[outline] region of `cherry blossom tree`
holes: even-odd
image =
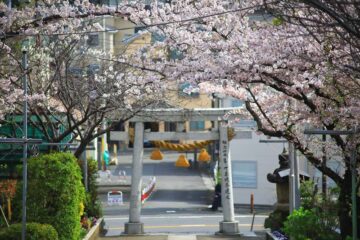
[[[41,40],[47,35],[71,36],[78,31],[89,31],[81,24],[86,20],[103,14],[120,15],[146,27],[149,32],[161,39],[133,54],[110,60],[134,70],[125,85],[135,82],[133,90],[122,92],[124,98],[116,98],[119,104],[122,99],[135,99],[145,93],[150,83],[160,83],[165,76],[168,81],[192,82],[197,83],[207,92],[220,91],[244,101],[248,114],[257,122],[258,130],[270,136],[281,137],[293,142],[298,150],[318,169],[332,179],[340,188],[339,213],[341,233],[343,238],[351,234],[350,195],[351,191],[350,150],[359,145],[358,138],[331,136],[327,151],[338,155],[342,160],[344,173],[339,173],[322,163],[323,155],[319,141],[304,136],[303,131],[305,127],[350,130],[359,124],[359,68],[358,54],[359,50],[359,6],[353,1],[308,0],[304,1],[254,1],[184,0],[180,1],[153,1],[150,7],[138,1],[133,4],[125,3],[114,8],[94,5],[86,1],[75,1],[71,4],[63,1],[45,2],[41,5],[10,10],[0,2],[0,26],[1,50],[5,55],[0,75],[1,82],[0,91],[13,94],[0,97],[2,115],[15,109],[22,91],[18,80],[25,71],[8,71],[8,66],[19,66],[15,43],[25,36],[37,37]],[[39,68],[35,76],[50,76],[56,87],[47,94],[42,91],[33,92],[34,103],[32,110],[43,109],[37,113],[49,116],[48,109],[52,107],[59,113],[63,107],[70,123],[92,111],[90,101],[95,101],[98,110],[89,126],[98,126],[97,119],[113,114],[114,103],[105,92],[114,88],[105,89],[106,81],[115,81],[117,73],[115,66],[106,73],[107,77],[99,75],[91,81],[102,79],[95,92],[89,91],[90,76],[85,77],[89,81],[79,81],[65,74],[66,59],[60,54],[55,58],[50,75]],[[79,135],[87,131],[81,129],[86,120],[72,128]],[[102,108],[103,102],[112,105],[108,108]],[[78,95],[76,89],[87,89]],[[70,88],[64,88],[63,83],[70,83]],[[133,105],[141,101],[130,101]],[[143,77],[140,73],[149,73]],[[88,130],[92,133],[96,127]],[[60,95],[58,89],[64,90]],[[55,101],[49,105],[49,100]]]
[[[96,16],[110,14],[117,15],[121,12],[107,7],[96,6],[86,2],[76,2],[71,5],[67,2],[59,1],[56,6],[44,4],[36,7],[25,7],[21,9],[10,9],[0,2],[0,11],[4,16],[0,21],[1,30],[0,32],[2,48],[0,71],[1,81],[0,94],[0,107],[1,113],[0,123],[9,124],[8,120],[9,114],[22,114],[23,93],[21,79],[24,74],[28,76],[29,104],[31,116],[30,121],[31,125],[41,132],[48,142],[56,143],[69,140],[80,139],[80,145],[75,152],[76,157],[80,155],[87,144],[97,137],[112,129],[115,125],[125,121],[131,117],[144,107],[160,101],[164,85],[160,83],[161,74],[134,66],[127,63],[132,56],[126,56],[126,46],[118,58],[110,57],[105,51],[89,48],[87,44],[87,34],[98,30]],[[25,72],[21,65],[21,41],[25,38],[29,39],[28,49],[29,69]],[[101,126],[104,121],[110,122],[105,129]]]
[[[327,154],[338,155],[342,161],[344,172],[339,172],[322,163],[323,157],[322,146],[318,139],[304,136],[303,132],[306,127],[334,130],[351,130],[359,124],[359,98],[358,45],[359,39],[357,35],[359,16],[355,2],[325,1],[305,1],[301,2],[283,1],[272,2],[260,1],[174,1],[170,4],[153,3],[151,10],[135,8],[130,18],[140,24],[149,26],[150,31],[163,36],[164,41],[149,48],[162,48],[178,52],[177,59],[168,59],[165,52],[158,70],[164,72],[170,79],[199,83],[206,92],[220,91],[244,101],[248,113],[257,122],[258,130],[269,136],[282,137],[294,143],[297,149],[301,153],[319,170],[333,180],[340,188],[339,202],[340,206],[338,212],[342,237],[351,236],[351,197],[351,174],[350,153],[353,148],[359,149],[359,140],[353,137],[331,136],[331,140],[327,145]],[[151,65],[151,59],[138,59],[145,66]],[[171,22],[163,26],[163,22]]]

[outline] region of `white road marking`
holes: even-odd
[[[169,219],[167,218],[176,219],[192,219],[211,218],[221,218],[224,216],[222,215],[209,215],[211,216],[206,215],[202,215],[196,216],[198,215],[190,216],[185,216],[187,215],[181,216],[168,215],[166,216],[141,216],[142,219]],[[105,221],[128,220],[129,217],[106,217],[106,216],[104,217]],[[251,218],[254,216],[250,215],[238,215],[234,217],[237,218]],[[265,215],[255,215],[256,220],[257,219],[262,218],[266,218],[269,216]]]
[[[183,227],[205,227],[208,225],[204,224],[189,224],[187,225],[178,225],[176,226]]]
[[[218,228],[220,224],[190,224],[188,225],[159,225],[151,226],[145,225],[144,228],[146,229],[173,228],[183,228],[200,227]],[[124,230],[124,227],[108,227],[110,228],[105,228],[108,230]],[[263,229],[263,225],[261,224],[254,224],[253,227],[256,228]],[[240,227],[249,227],[252,225],[250,224],[239,224]]]

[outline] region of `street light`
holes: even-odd
[[[357,203],[356,198],[357,194],[356,191],[356,144],[352,151],[350,164],[352,179],[352,224],[353,240],[357,240],[357,227],[358,229],[357,222]],[[358,133],[356,127],[352,130],[317,130],[319,129],[311,130],[306,130],[305,129],[304,134],[313,135],[348,135],[353,136]]]

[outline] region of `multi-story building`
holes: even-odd
[[[99,32],[92,33],[88,35],[87,44],[88,47],[102,51],[106,53],[108,59],[115,59],[120,56],[133,53],[142,47],[158,39],[142,28],[135,25],[135,24],[120,17],[106,16],[93,20],[97,23],[93,24],[98,28]],[[197,87],[189,83],[177,84],[173,83],[173,87],[166,92],[164,99],[163,107],[188,108],[209,108],[212,106],[212,102],[208,95],[196,91]],[[150,123],[145,123],[145,129],[151,129],[151,131],[176,131],[176,123],[160,122],[152,122]],[[199,131],[209,129],[211,128],[211,122],[185,122],[185,131]],[[111,151],[115,143],[120,151],[124,151],[133,145],[129,142],[110,142],[110,149]],[[131,123],[125,123],[124,125],[120,125],[114,130],[128,131],[129,127],[132,127]],[[95,61],[91,66],[95,69],[99,69],[101,65],[101,61]],[[96,150],[93,154],[95,158],[100,156],[100,155]],[[150,143],[145,143],[145,147],[152,147]],[[191,88],[191,92],[186,91]]]

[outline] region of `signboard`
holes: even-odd
[[[107,195],[108,200],[108,204],[111,205],[122,205],[123,203],[123,193],[120,191],[109,191]]]

